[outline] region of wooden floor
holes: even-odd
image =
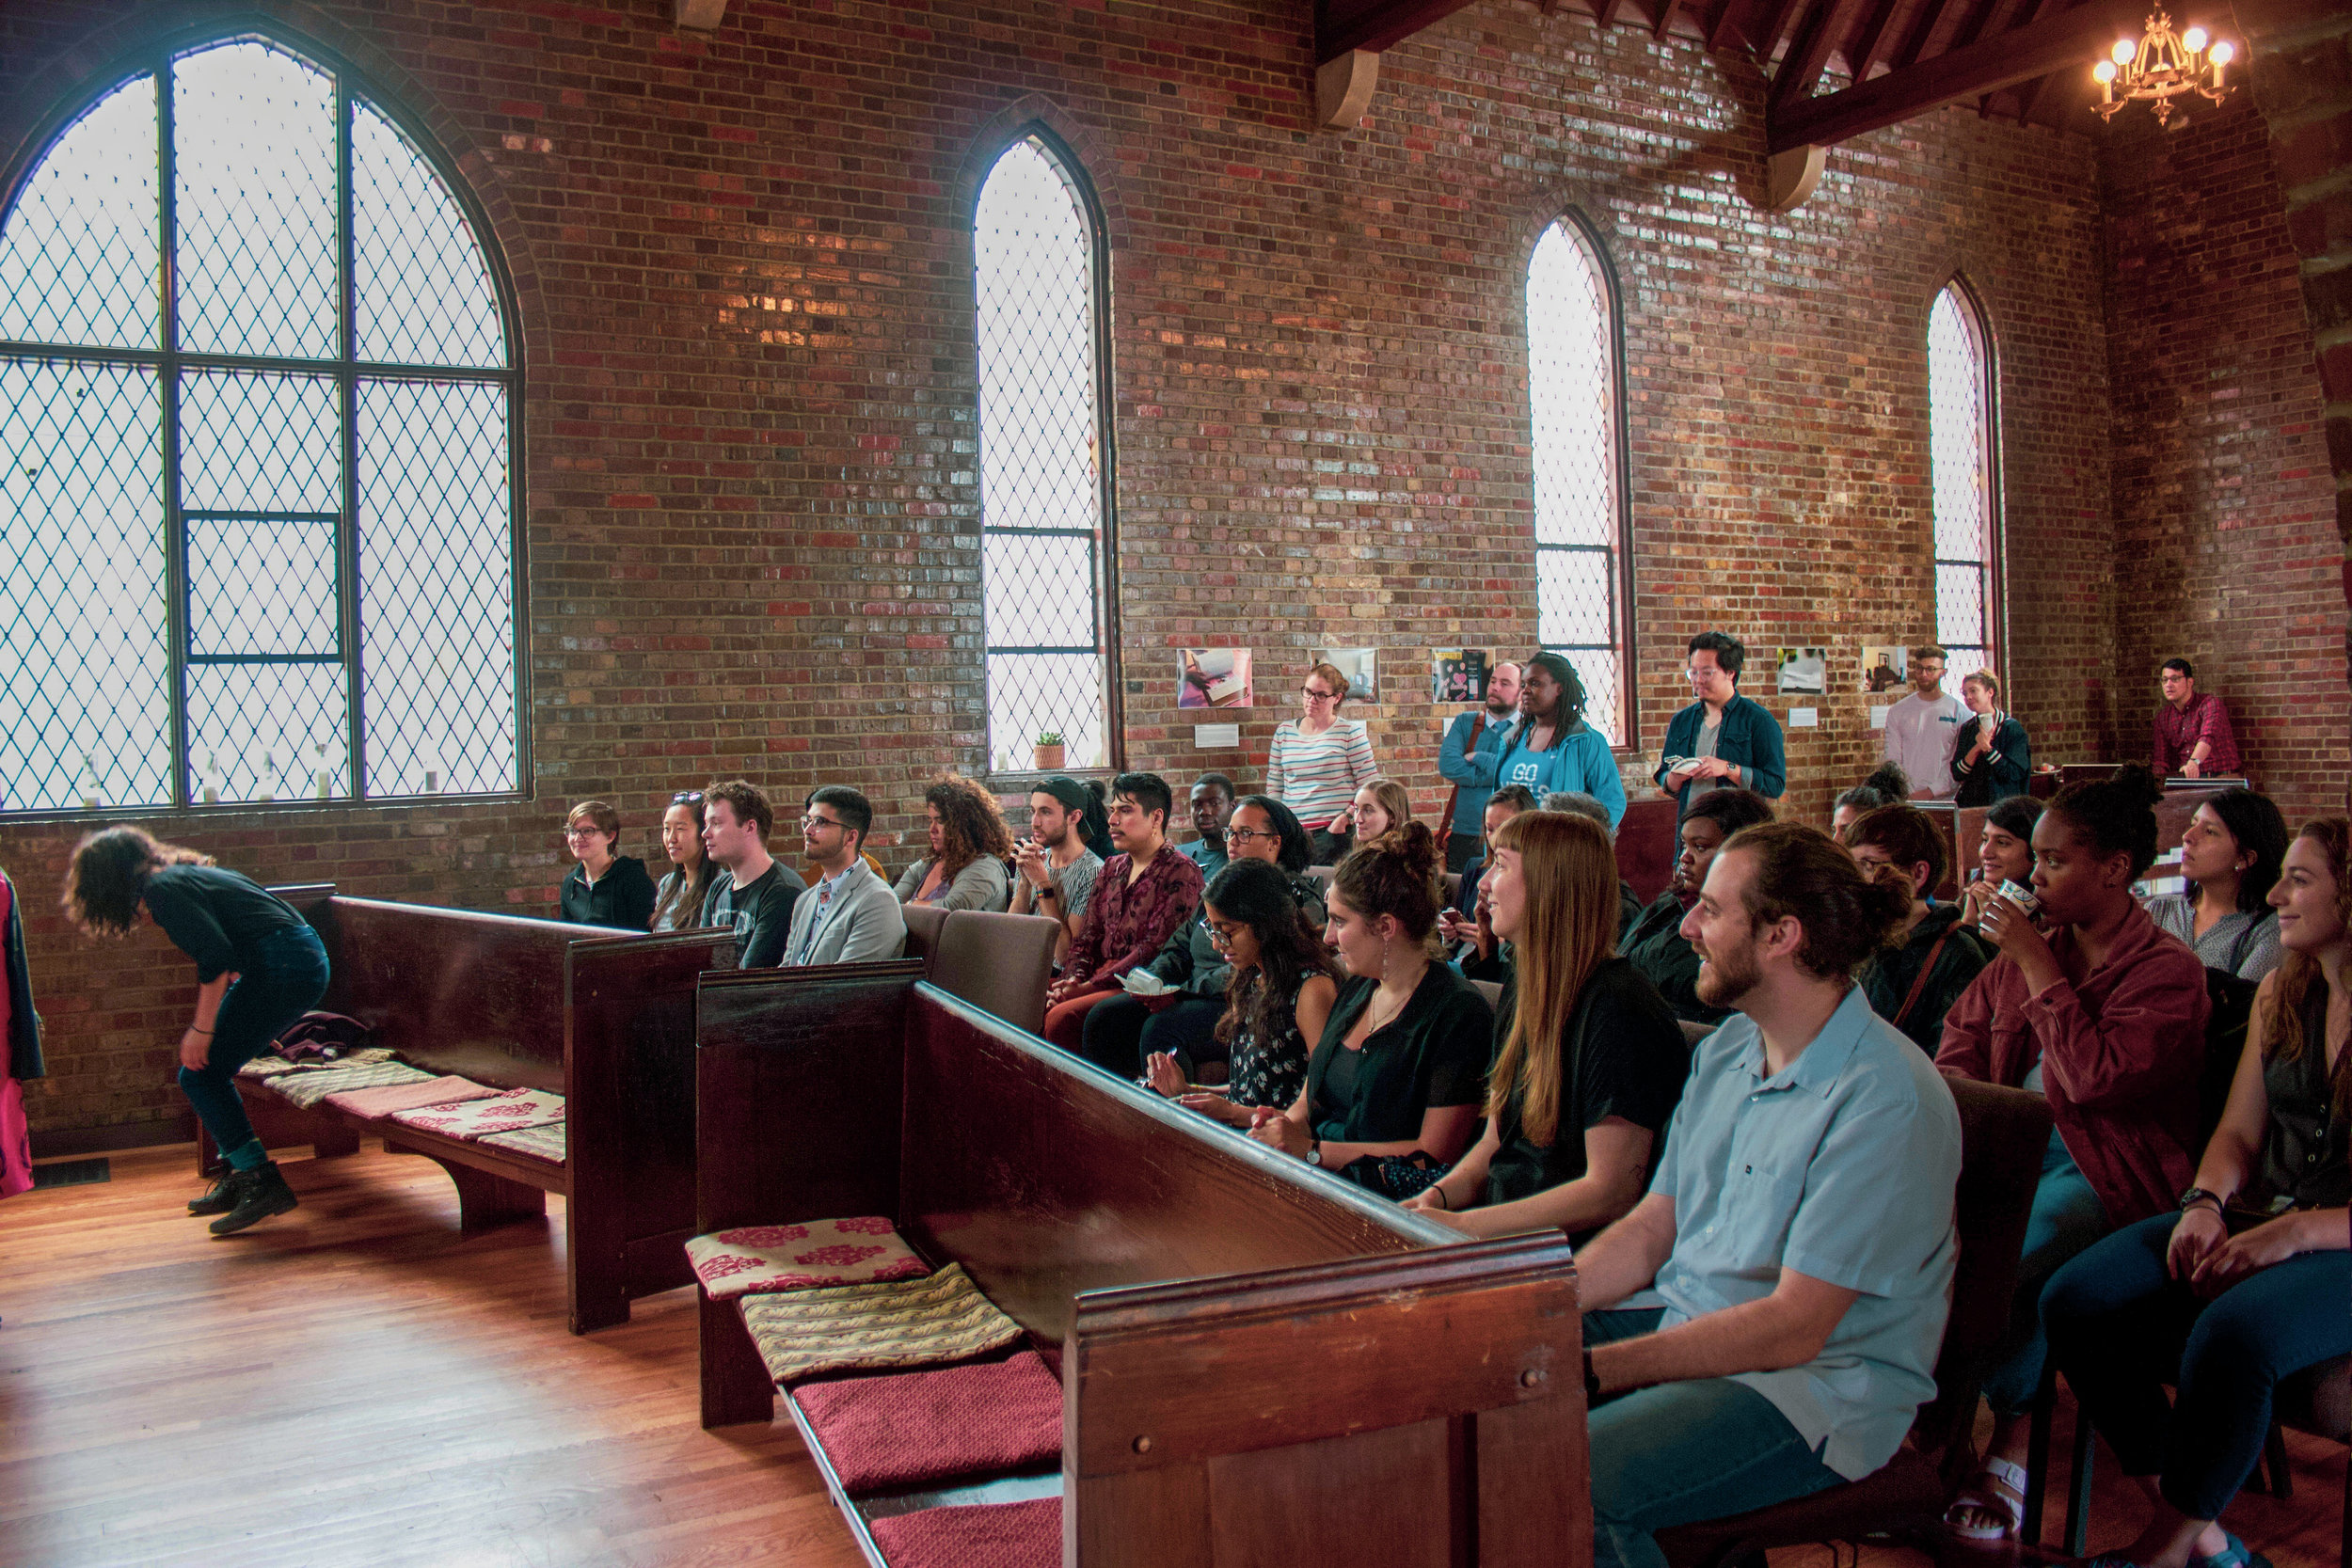
[[[560,1199],[548,1221],[460,1240],[453,1191],[437,1165],[368,1148],[356,1158],[286,1163],[303,1207],[236,1238],[214,1241],[181,1207],[198,1190],[188,1148],[115,1155],[110,1183],[44,1190],[0,1202],[0,1565],[54,1568],[103,1564],[460,1565],[464,1568],[788,1564],[796,1568],[850,1568],[860,1560],[790,1428],[698,1429],[692,1296],[684,1291],[639,1303],[631,1324],[580,1338],[565,1333]],[[2332,1568],[2344,1460],[2330,1445],[2297,1441],[2294,1501],[2241,1497],[2229,1521],[2280,1568]],[[2105,1465],[2093,1548],[2129,1538],[2141,1505],[2116,1482]],[[1926,1553],[1867,1550],[1852,1568],[1927,1568]],[[1774,1554],[1772,1568],[1833,1568],[1826,1549]],[[2014,1554],[1951,1551],[1947,1562],[1998,1568]]]

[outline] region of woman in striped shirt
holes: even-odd
[[[1304,717],[1281,723],[1275,731],[1266,772],[1267,793],[1289,807],[1311,834],[1316,864],[1332,864],[1346,846],[1327,832],[1333,820],[1345,813],[1359,788],[1377,774],[1364,722],[1339,717],[1348,688],[1347,678],[1330,663],[1315,663],[1309,672],[1303,687]]]

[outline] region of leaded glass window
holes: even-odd
[[[1622,451],[1618,381],[1619,331],[1607,276],[1593,243],[1578,223],[1565,216],[1551,224],[1537,242],[1529,264],[1526,288],[1539,643],[1568,657],[1587,689],[1586,721],[1614,746],[1624,746],[1630,732],[1626,565]]]
[[[181,50],[113,87],[48,143],[0,208],[0,810],[91,809],[510,791],[520,785],[513,411],[516,388],[507,312],[472,218],[421,146],[345,78],[278,44],[249,36]]]
[[[1059,733],[1072,768],[1112,765],[1108,713],[1106,389],[1103,341],[1104,286],[1099,227],[1075,167],[1040,135],[1016,140],[999,158],[982,186],[975,214],[983,595],[991,768],[1026,770],[1041,734]]]
[[[1992,396],[1984,333],[1973,309],[1955,286],[1941,291],[1931,311],[1929,329],[1930,403],[1937,641],[1949,652],[1947,689],[1957,690],[1961,677],[1979,668],[1997,668]]]

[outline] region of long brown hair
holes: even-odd
[[[941,877],[946,881],[984,855],[1001,861],[1011,859],[1013,851],[1010,832],[993,796],[976,781],[959,774],[949,774],[931,784],[925,793],[926,803],[938,811],[942,825]]]
[[[1233,860],[1216,876],[1205,892],[1204,904],[1225,917],[1249,927],[1260,956],[1247,974],[1236,974],[1228,985],[1226,1009],[1216,1025],[1215,1037],[1229,1044],[1244,1027],[1264,1047],[1281,1036],[1273,1015],[1277,1006],[1293,1006],[1307,978],[1319,974],[1337,980],[1341,972],[1324,948],[1319,933],[1302,920],[1289,874],[1277,865],[1251,859]]]
[[[1371,791],[1375,800],[1390,818],[1390,831],[1399,830],[1415,819],[1408,791],[1400,781],[1381,775],[1369,781],[1361,787]]]
[[[1495,833],[1494,847],[1518,851],[1526,893],[1524,921],[1512,942],[1518,1006],[1490,1078],[1486,1116],[1499,1118],[1515,1090],[1522,1095],[1521,1122],[1530,1140],[1549,1147],[1557,1133],[1563,1081],[1562,1037],[1583,988],[1596,969],[1613,955],[1618,914],[1617,866],[1606,829],[1581,814],[1535,811],[1512,817]]]
[[[214,858],[193,849],[159,841],[138,827],[123,824],[100,830],[85,835],[74,847],[60,901],[69,917],[91,935],[126,935],[135,921],[147,880],[154,871],[172,864],[214,865]]]
[[[2321,963],[2313,955],[2285,948],[2263,1025],[2265,1062],[2293,1062],[2309,1044],[2302,1029],[2301,1007],[2314,984],[2325,985]],[[2329,873],[2334,881],[2337,915],[2348,932],[2352,932],[2352,819],[2332,815],[2309,821],[2296,836],[2319,842],[2327,853]],[[2332,1076],[2336,1115],[2352,1115],[2352,1050],[2341,1054]],[[2315,1046],[2324,1055],[2324,1038]]]

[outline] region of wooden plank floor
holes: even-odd
[[[42,1191],[0,1202],[0,1565],[457,1565],[473,1568],[759,1564],[850,1568],[861,1561],[790,1427],[698,1429],[693,1298],[683,1291],[638,1303],[631,1324],[580,1338],[565,1333],[560,1198],[548,1221],[460,1239],[453,1191],[437,1165],[369,1147],[358,1157],[286,1163],[304,1205],[237,1238],[215,1241],[181,1206],[198,1190],[188,1148],[116,1154],[111,1182]],[[2335,1568],[2344,1450],[2296,1439],[2295,1499],[2239,1498],[2228,1521],[2280,1568]],[[2093,1549],[2135,1534],[2143,1505],[2103,1465]],[[1928,1553],[1872,1549],[1851,1568],[1931,1568]],[[2020,1554],[1951,1548],[1944,1568],[2003,1568]],[[1826,1548],[1775,1553],[1772,1568],[1836,1568]]]

